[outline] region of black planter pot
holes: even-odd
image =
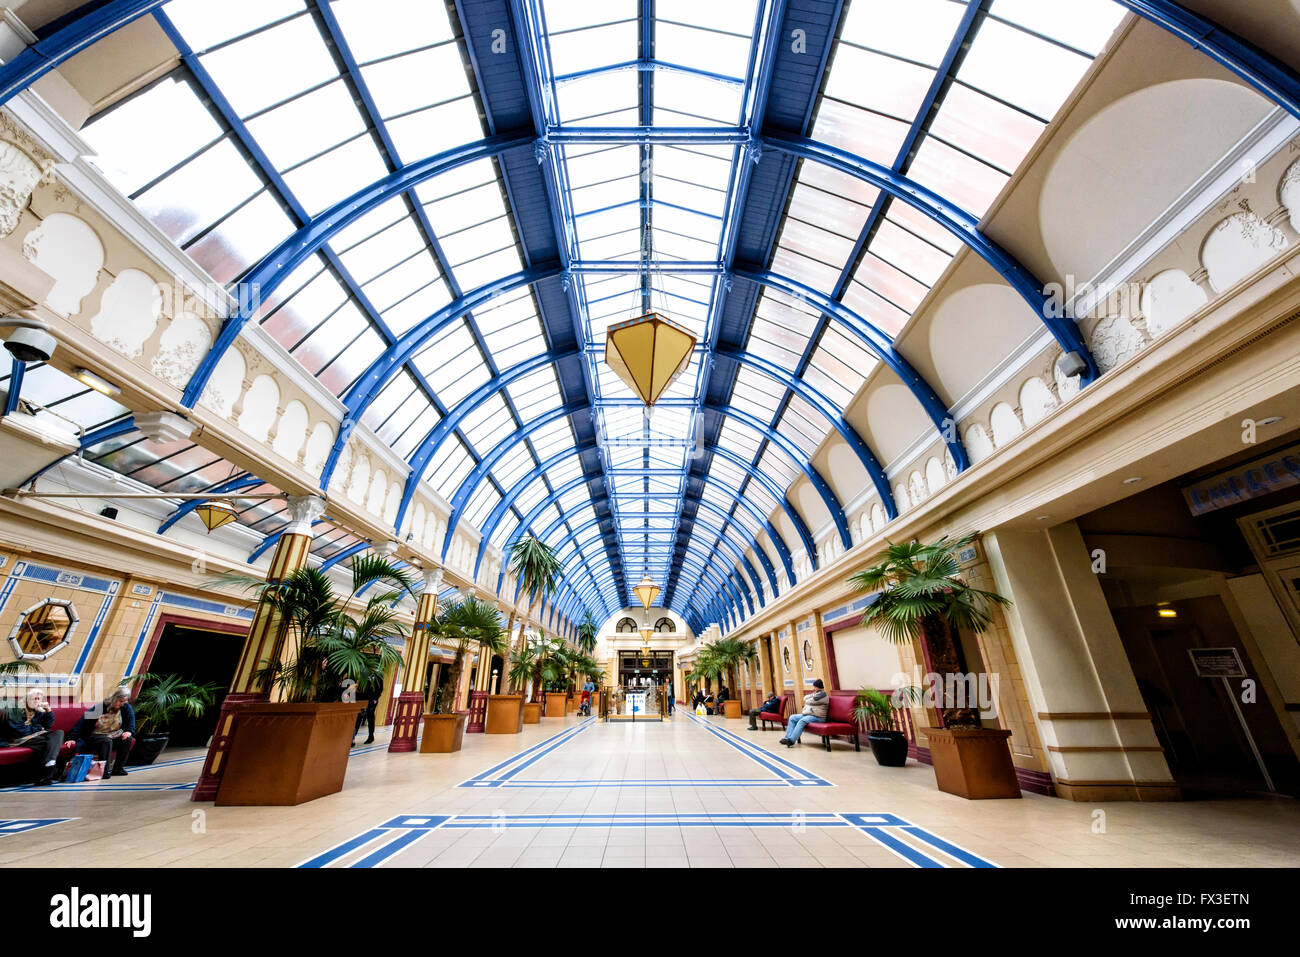
[[[879,765],[889,767],[904,767],[908,756],[908,740],[902,732],[896,731],[883,731],[873,730],[868,732],[867,738],[871,750]]]
[[[169,734],[159,734],[155,735],[146,735],[138,737],[129,754],[128,764],[135,766],[151,765],[165,748],[169,740]]]

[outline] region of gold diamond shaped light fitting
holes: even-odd
[[[605,361],[618,375],[648,406],[652,406],[674,380],[687,368],[697,340],[690,332],[658,313],[652,312],[608,328]]]

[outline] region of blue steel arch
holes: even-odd
[[[831,427],[849,446],[864,466],[891,518],[898,516],[889,482],[883,468],[855,428],[849,424],[834,403],[819,390],[803,380],[795,377],[775,363],[739,349],[720,345],[716,349],[717,354],[751,366],[791,390],[815,409],[830,423]]]
[[[845,549],[852,547],[851,537],[843,510],[834,491],[811,463],[787,436],[771,430],[766,423],[749,413],[730,406],[706,402],[704,407],[729,417],[749,427],[781,448],[800,468],[823,500],[840,535]]]
[[[480,529],[481,540],[474,567],[474,576],[477,578],[488,543],[497,526],[518,497],[533,483],[544,476],[548,470],[560,464],[569,458],[580,455],[582,450],[575,447],[568,447],[549,457],[520,479],[504,494]]]
[[[303,256],[309,255],[337,230],[392,195],[455,165],[523,146],[565,141],[630,142],[705,142],[759,144],[826,163],[869,182],[929,216],[990,262],[1048,321],[1045,290],[1021,264],[980,232],[976,221],[944,199],[886,167],[802,137],[774,131],[758,139],[747,129],[580,128],[546,130],[540,139],[533,132],[493,137],[398,169],[316,217],[286,243],[296,242]],[[1300,73],[1238,35],[1170,0],[1118,0],[1125,8],[1183,39],[1300,119]],[[111,0],[72,18],[50,36],[25,49],[0,68],[0,105],[70,57],[123,26],[161,6],[164,0]],[[212,350],[200,365],[182,400],[188,408],[197,401],[216,363],[248,317],[242,309],[224,325]],[[1096,366],[1073,325],[1052,321],[1053,333],[1066,351],[1078,351],[1088,365],[1085,382],[1096,376]],[[325,227],[322,218],[332,213],[340,221]],[[268,266],[267,278],[274,280],[269,257],[258,266]],[[458,162],[448,154],[463,153]],[[535,115],[541,104],[533,104]]]
[[[989,264],[1033,309],[1066,353],[1077,352],[1087,366],[1081,380],[1087,385],[1100,373],[1078,327],[1072,320],[1061,314],[1060,305],[1054,302],[1045,285],[1013,256],[981,231],[977,219],[956,204],[890,168],[847,151],[798,135],[775,131],[763,136],[763,145],[805,159],[809,159],[867,182],[917,210],[951,233]]]
[[[512,448],[543,427],[556,421],[581,412],[589,407],[584,403],[576,401],[555,408],[533,419],[510,435],[503,439],[490,451],[482,457],[474,469],[462,482],[450,501],[451,510],[448,520],[448,526],[441,553],[444,560],[449,549],[455,530],[474,491],[499,460]],[[404,495],[397,522],[399,528],[413,488]]]
[[[266,484],[262,479],[247,474],[221,484],[211,489],[210,493],[214,497]],[[162,534],[187,515],[198,509],[206,500],[192,499],[184,502],[173,511],[160,525],[157,530],[157,534]]]
[[[720,541],[725,543],[728,549],[745,568],[754,583],[760,606],[765,606],[766,600],[761,578],[745,555],[743,549],[727,535],[725,529],[729,524],[739,530],[758,554],[762,552],[755,538],[725,510],[710,502],[702,504],[723,517],[724,523],[720,528],[697,518],[696,524],[717,535]],[[770,577],[770,584],[775,597],[777,587],[775,572],[764,554],[760,561]],[[555,545],[557,553],[564,547],[568,547],[576,536],[570,535]],[[601,539],[593,536],[575,548],[580,550]]]
[[[431,459],[446,438],[456,431],[467,415],[512,383],[568,357],[579,354],[577,350],[544,353],[519,363],[501,372],[479,387],[447,411],[447,415],[426,435],[409,458],[412,475],[423,475]],[[331,472],[336,464],[337,453],[332,449],[326,468]],[[363,406],[354,415],[354,420],[364,413]],[[341,453],[341,446],[336,442],[336,447]]]
[[[801,516],[786,497],[786,490],[781,489],[772,478],[764,473],[751,462],[733,451],[716,445],[710,450],[715,457],[720,457],[746,472],[754,480],[764,487],[778,503],[794,527],[811,560],[814,571],[818,568],[815,545],[810,531]],[[790,580],[793,585],[796,579],[792,572],[788,570]],[[770,535],[772,523],[768,521]]]

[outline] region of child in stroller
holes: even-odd
[[[578,714],[584,717],[591,717],[591,712],[592,698],[593,694],[596,689],[594,684],[589,678],[583,685]]]

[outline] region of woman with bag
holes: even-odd
[[[103,766],[102,779],[109,779],[115,774],[126,777],[125,760],[134,742],[135,714],[130,702],[130,690],[124,687],[117,689],[109,699],[89,710],[77,725],[74,735],[79,743],[78,753],[92,754]],[[86,780],[96,780],[94,769],[86,775]]]

